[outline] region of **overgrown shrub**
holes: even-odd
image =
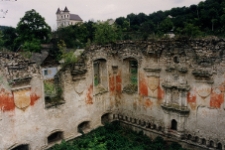
[[[138,133],[127,128],[120,126],[120,123],[117,121],[110,124],[106,124],[104,127],[100,127],[94,130],[87,134],[85,134],[73,140],[68,142],[62,141],[62,143],[58,144],[48,150],[169,150],[185,150],[177,143],[167,144],[167,143],[163,138],[159,137],[158,137],[152,141],[150,138],[143,134],[142,130]]]

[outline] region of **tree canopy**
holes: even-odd
[[[107,44],[113,42],[114,42],[119,39],[119,31],[116,27],[115,25],[109,25],[108,21],[103,23],[97,23],[95,26],[96,29],[94,35],[94,41],[98,44]]]
[[[47,24],[42,16],[33,9],[31,10],[26,12],[24,16],[22,17],[17,25],[16,30],[18,36],[16,40],[17,43],[23,44],[29,41],[34,43],[32,44],[43,43],[44,43],[48,41],[50,36],[51,30],[51,29]],[[41,42],[36,42],[39,41]]]

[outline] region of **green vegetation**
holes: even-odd
[[[0,32],[1,30],[3,34],[3,38],[4,42],[3,47],[7,48],[8,50],[15,51],[21,48],[26,51],[39,52],[41,49],[41,44],[44,43],[48,43],[50,38],[51,30],[51,29],[47,24],[42,16],[37,12],[33,9],[31,10],[26,12],[24,16],[22,17],[18,23],[16,28],[3,26],[0,27]]]
[[[190,38],[210,36],[216,36],[225,37],[225,2],[222,0],[206,0],[196,5],[192,5],[188,7],[179,7],[164,11],[159,11],[148,14],[141,13],[137,14],[132,13],[127,15],[126,17],[118,17],[113,24],[111,20],[103,22],[98,22],[90,21],[58,29],[51,34],[51,29],[46,23],[43,17],[41,16],[34,10],[27,11],[25,15],[20,20],[16,28],[0,26],[3,36],[0,37],[0,46],[10,50],[15,51],[21,48],[27,51],[37,52],[40,51],[40,44],[49,42],[54,45],[50,52],[54,57],[59,57],[62,53],[57,44],[61,41],[65,41],[66,48],[75,49],[80,48],[84,48],[93,44],[103,44],[101,45],[112,43],[118,40],[147,40],[153,38],[160,38],[170,32],[174,32],[177,37],[186,37]]]
[[[141,132],[137,133],[129,129],[120,126],[119,122],[115,122],[111,124],[106,124],[104,127],[100,127],[94,130],[87,134],[83,134],[82,136],[78,138],[68,142],[62,141],[62,143],[61,144],[57,144],[53,147],[48,150],[185,150],[178,143],[174,143],[170,144],[165,141],[160,137],[155,138],[157,139],[152,140]]]
[[[16,42],[23,45],[23,49],[26,50],[37,52],[41,50],[40,44],[43,43],[48,42],[51,30],[51,29],[47,24],[42,16],[33,9],[31,10],[26,12],[24,16],[24,17],[21,18],[17,26],[16,31],[18,35],[19,36],[15,39],[15,43]]]
[[[119,39],[119,32],[120,32],[116,27],[113,23],[113,25],[109,25],[108,21],[103,23],[99,23],[95,24],[95,31],[94,38],[94,42],[98,44],[104,44],[102,45],[114,42]]]
[[[45,101],[47,105],[46,105],[47,107],[56,106],[63,103],[64,102],[62,98],[62,90],[60,86],[56,83],[52,81],[44,81],[44,87],[45,97]]]

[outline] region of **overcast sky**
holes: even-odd
[[[9,26],[16,27],[20,19],[24,16],[25,12],[29,10],[34,9],[43,17],[44,17],[46,21],[52,28],[52,29],[56,29],[56,12],[57,8],[64,9],[65,6],[67,6],[70,12],[70,13],[77,14],[85,21],[92,19],[97,20],[115,19],[122,16],[126,17],[128,14],[133,13],[137,14],[141,12],[148,14],[160,10],[168,10],[174,7],[178,7],[189,6],[193,4],[198,4],[201,0],[17,0],[16,2],[12,0],[11,1],[7,0],[0,0],[0,25],[5,25]],[[8,13],[6,13],[5,18],[1,18],[4,14],[2,13],[8,10]]]

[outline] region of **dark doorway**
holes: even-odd
[[[12,149],[13,150],[29,150],[29,146],[26,144],[24,145],[20,145]]]
[[[222,150],[222,144],[220,143],[218,143],[217,148],[218,150]]]
[[[171,129],[173,130],[177,130],[177,122],[174,118],[171,122]]]
[[[203,138],[201,142],[202,145],[206,145],[206,140]]]
[[[209,142],[209,147],[214,147],[214,142],[212,141]]]
[[[110,119],[109,118],[109,113],[105,114],[101,117],[101,122],[104,126],[107,122],[108,124]],[[127,116],[126,119],[127,121]]]

